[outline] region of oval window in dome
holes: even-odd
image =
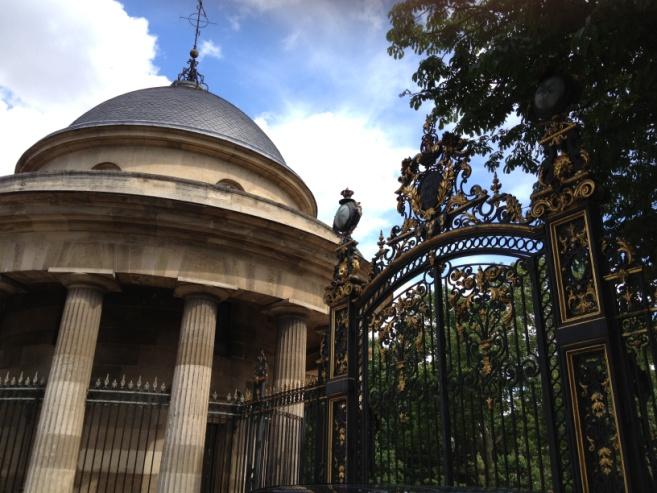
[[[102,162],[95,165],[90,169],[95,170],[106,170],[117,171],[121,171],[121,169],[117,164],[110,162]]]
[[[229,179],[223,179],[216,183],[217,187],[218,186],[233,190],[244,191],[244,188],[237,182],[233,180]]]

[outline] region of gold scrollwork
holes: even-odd
[[[555,120],[548,124],[545,135],[540,142],[544,147],[546,157],[541,165],[538,182],[535,191],[531,194],[530,218],[539,219],[548,214],[559,213],[567,210],[577,202],[591,197],[597,188],[590,176],[590,158],[588,152],[579,145],[578,127],[574,122]]]
[[[329,401],[328,406],[328,422],[329,426],[328,433],[328,447],[327,478],[328,482],[344,483],[346,481],[347,459],[347,402],[345,398],[341,397]]]
[[[507,349],[500,342],[506,340],[502,336],[504,331],[509,330],[513,315],[513,291],[519,282],[518,275],[512,267],[501,265],[490,265],[485,268],[479,267],[475,272],[471,267],[453,268],[448,277],[452,286],[448,300],[455,312],[457,333],[473,343],[469,347],[477,347],[481,358],[480,373],[485,379],[493,373],[497,359],[502,358]]]
[[[619,439],[619,427],[614,404],[614,392],[610,379],[606,345],[599,344],[594,346],[566,351],[566,358],[573,411],[573,416],[576,434],[583,491],[587,493],[604,487],[605,491],[627,491],[624,461]]]
[[[530,212],[531,217],[538,219],[549,213],[558,213],[566,210],[579,200],[585,199],[591,197],[594,193],[596,189],[595,183],[592,179],[584,178],[585,173],[575,176],[576,179],[583,178],[580,182],[567,185],[557,193],[551,188],[546,189],[541,193],[533,196]]]
[[[490,194],[485,187],[474,185],[466,188],[466,183],[473,171],[469,160],[474,151],[467,141],[447,131],[439,138],[433,125],[427,122],[420,152],[414,158],[403,159],[398,180],[400,184],[397,190],[397,209],[404,219],[402,225],[394,226],[386,240],[382,236],[373,263],[373,276],[381,271],[388,262],[413,248],[426,239],[449,230],[484,224],[530,224],[532,220],[523,214],[521,205],[515,196],[508,193],[500,193],[501,183],[495,174]]]
[[[328,305],[333,305],[337,303],[342,299],[353,295],[358,296],[361,292],[365,281],[361,273],[361,266],[356,247],[357,243],[352,239],[338,245],[336,252],[338,260],[334,269],[334,275],[331,284],[325,289],[324,300]]]
[[[583,210],[573,215],[569,216],[551,224],[551,238],[557,275],[557,287],[562,323],[569,323],[584,317],[596,316],[601,311],[595,266],[591,249],[587,214]]]
[[[427,350],[424,346],[424,340],[425,322],[430,318],[430,310],[428,296],[428,290],[425,284],[421,283],[410,288],[377,313],[371,318],[368,326],[371,333],[377,335],[378,356],[381,360],[386,359],[391,366],[395,369],[394,376],[397,391],[402,394],[407,390],[407,386],[416,379],[417,362],[427,357]]]

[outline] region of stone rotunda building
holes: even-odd
[[[0,178],[0,290],[3,294],[0,333],[0,491],[53,492],[92,491],[176,492],[243,491],[250,461],[236,445],[249,440],[244,426],[226,428],[227,420],[254,389],[274,393],[303,386],[316,367],[320,343],[319,331],[327,324],[327,308],[321,297],[331,277],[337,240],[331,229],[317,219],[317,204],[307,185],[286,163],[274,144],[250,118],[230,103],[200,87],[196,81],[181,80],[170,86],[135,91],[110,99],[87,112],[69,126],[38,141],[18,160],[14,175]],[[283,452],[298,456],[298,429],[287,425],[267,431],[280,445],[269,452],[274,473]],[[298,474],[299,465],[294,461],[277,474]],[[303,414],[303,405],[288,405],[290,416]]]

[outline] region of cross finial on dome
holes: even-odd
[[[200,35],[201,29],[205,27],[210,23],[203,7],[203,0],[197,0],[197,5],[196,12],[187,17],[189,21],[195,28],[195,36],[193,48],[190,51],[190,57],[186,65],[178,76],[176,81],[172,85],[176,86],[181,85],[207,89],[208,88],[204,81],[203,75],[198,72],[198,60],[199,52],[197,46]]]

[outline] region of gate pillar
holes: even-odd
[[[354,319],[354,301],[360,293],[365,282],[361,267],[361,258],[357,248],[357,242],[350,237],[362,214],[360,204],[351,198],[354,192],[346,189],[341,192],[343,197],[334,220],[333,228],[340,238],[340,244],[336,250],[337,258],[333,279],[325,294],[325,301],[330,309],[330,326],[327,336],[328,352],[325,371],[327,407],[325,428],[326,432],[325,462],[326,466],[325,478],[326,483],[333,484],[347,483],[354,484],[363,482],[362,474],[364,467],[363,447],[359,447],[359,421],[362,417],[362,411],[359,407],[358,390],[358,341]]]
[[[597,204],[600,192],[590,173],[588,153],[579,146],[577,125],[572,122],[554,119],[550,124],[542,141],[546,157],[541,166],[539,180],[531,197],[531,216],[544,221],[548,248],[548,257],[552,278],[558,350],[563,370],[571,448],[570,453],[576,476],[577,490],[584,492],[608,491],[621,492],[643,491],[648,483],[642,480],[641,459],[637,456],[635,419],[632,415],[630,388],[624,366],[620,336],[614,325],[614,301],[603,287],[601,217]]]

